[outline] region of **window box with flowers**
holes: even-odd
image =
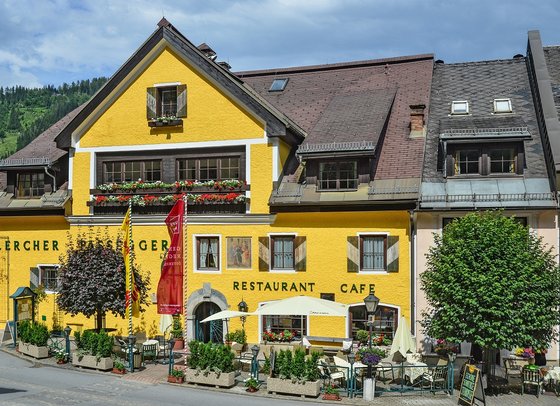
[[[460,351],[460,345],[458,344],[449,342],[444,339],[437,339],[436,344],[434,348],[434,352],[443,358],[448,358],[450,354],[458,354]]]
[[[183,126],[183,120],[178,118],[174,116],[164,116],[162,117],[158,117],[154,119],[149,120],[148,122],[148,126],[151,127],[156,127],[177,126]]]
[[[177,181],[170,183],[160,181],[148,182],[139,179],[138,181],[117,183],[107,183],[99,185],[90,191],[91,194],[101,194],[128,193],[169,192],[194,191],[207,192],[218,191],[216,192],[237,191],[242,191],[249,190],[249,187],[244,180],[231,179],[227,180],[191,181],[187,180],[183,181]]]

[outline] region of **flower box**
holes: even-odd
[[[329,400],[340,401],[341,399],[341,397],[336,393],[324,393],[322,397],[323,400]]]
[[[76,366],[104,371],[113,370],[113,359],[109,357],[103,357],[98,360],[96,356],[88,355],[84,355],[80,357],[76,351],[72,356],[72,365]]]
[[[38,346],[27,343],[19,342],[19,351],[23,354],[28,355],[37,359],[48,358],[49,356],[49,350],[47,346]]]
[[[112,372],[112,373],[122,375],[126,374],[126,370],[124,369],[118,369],[113,367]]]
[[[151,127],[157,127],[178,126],[183,126],[183,120],[179,119],[172,119],[168,120],[154,120],[148,121],[148,126]]]
[[[167,382],[172,383],[181,384],[183,383],[185,378],[184,377],[180,377],[176,376],[168,375]]]
[[[218,387],[225,387],[229,388],[235,385],[235,378],[236,372],[223,373],[217,374],[215,372],[211,372],[206,375],[201,371],[196,369],[188,368],[185,371],[185,382],[190,383],[196,384],[207,385]]]
[[[278,393],[298,395],[302,397],[318,397],[321,391],[321,381],[308,381],[301,383],[297,382],[293,382],[289,379],[271,378],[267,378],[267,391],[274,394]]]

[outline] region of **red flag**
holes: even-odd
[[[171,210],[165,221],[170,236],[171,242],[164,261],[157,291],[157,296],[158,314],[172,314],[183,313],[183,219],[185,207],[185,202],[182,200],[178,200]]]

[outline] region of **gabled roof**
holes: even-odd
[[[278,69],[240,72],[235,73],[268,101],[302,127],[308,134],[301,148],[305,149],[307,145],[329,144],[335,141],[352,142],[373,141],[376,146],[382,132],[386,131],[379,152],[379,162],[376,172],[376,179],[420,178],[424,138],[410,138],[410,105],[419,104],[429,105],[429,95],[433,62],[433,54],[404,57]],[[289,79],[284,91],[269,91],[272,81],[281,78]]]
[[[164,18],[158,23],[158,28],[90,100],[79,114],[67,125],[56,139],[58,148],[67,149],[72,145],[72,134],[85,119],[96,110],[119,85],[135,68],[145,58],[153,51],[164,45],[171,47],[176,53],[187,60],[193,65],[202,71],[209,79],[214,81],[224,88],[254,114],[262,119],[267,124],[267,135],[285,137],[292,143],[301,142],[305,135],[304,131],[295,123],[278,110],[256,94],[234,75],[209,58]]]

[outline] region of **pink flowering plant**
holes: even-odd
[[[530,358],[534,358],[535,356],[535,354],[532,348],[528,347],[524,348],[520,347],[514,351],[515,355],[520,357],[529,359]]]
[[[444,339],[437,339],[436,344],[435,348],[434,346],[434,351],[439,355],[443,357],[447,357],[449,354],[454,353],[456,354],[460,352],[459,350],[459,346],[458,344],[449,342]]]

